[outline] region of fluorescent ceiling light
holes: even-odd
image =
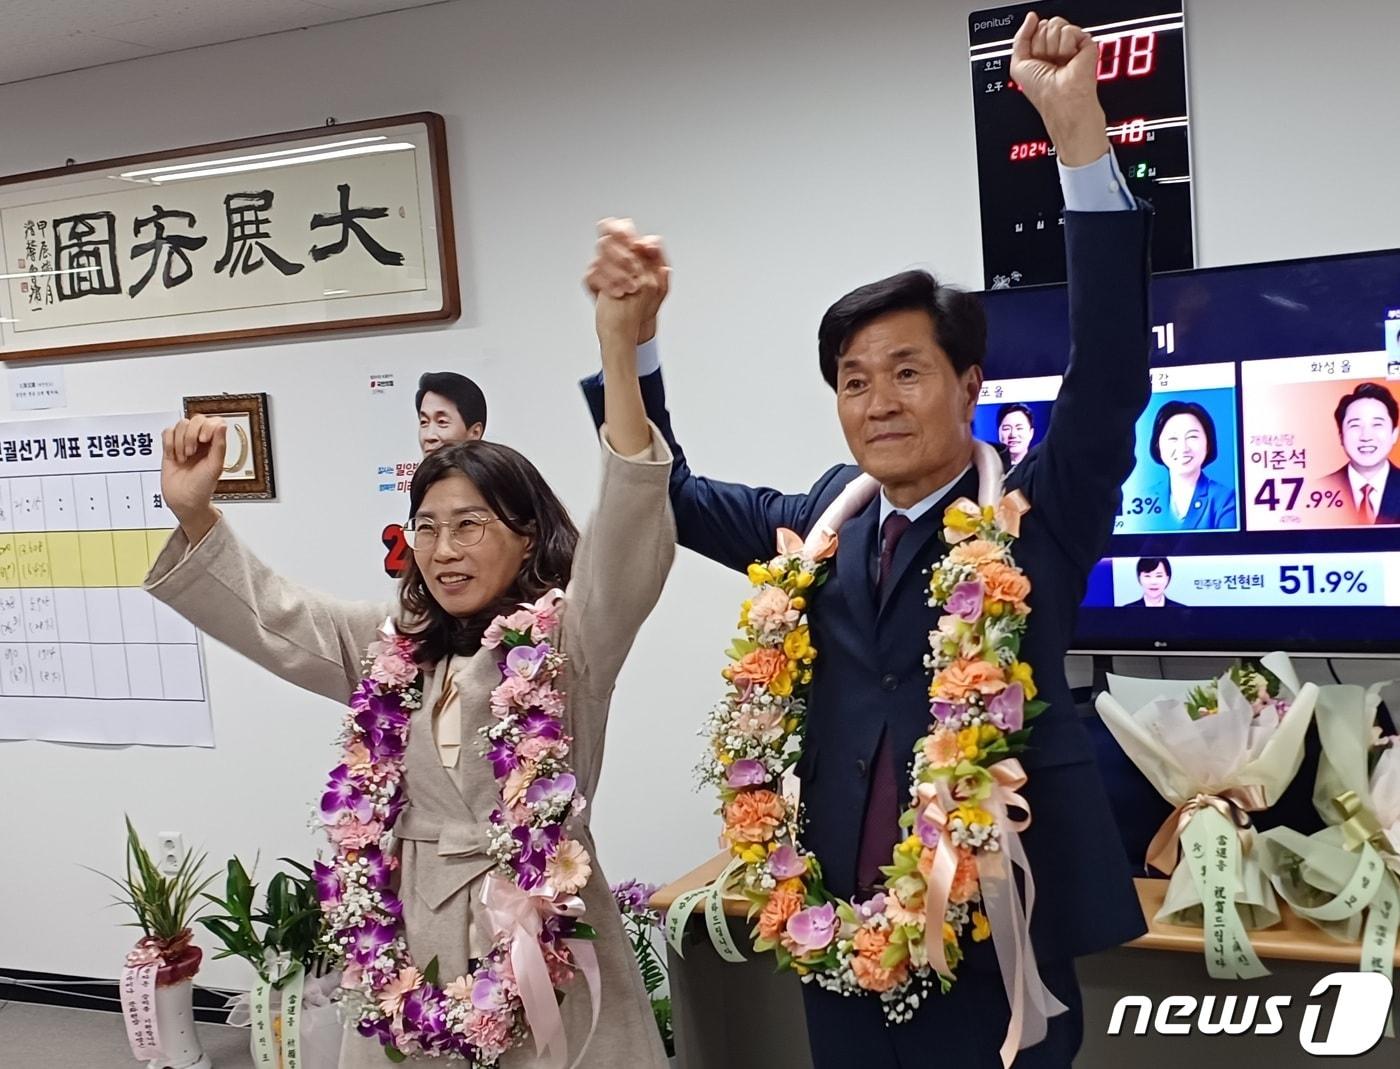
[[[27,279],[33,277],[41,277],[50,276],[91,274],[100,270],[97,266],[70,269],[42,271],[29,271],[6,274],[0,274],[0,280],[9,279]]]
[[[368,145],[352,148],[307,153],[287,158],[259,161],[223,166],[211,166],[195,170],[151,176],[150,181],[157,184],[175,181],[263,170],[348,157],[416,149],[415,145],[408,142]]]
[[[388,140],[384,134],[369,137],[341,140],[314,146],[273,151],[262,153],[138,170],[121,173],[118,177],[125,179],[131,179],[210,167],[256,161],[297,155],[308,152],[384,141]]]

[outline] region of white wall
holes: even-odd
[[[981,278],[965,17],[974,4],[921,0],[705,0],[472,0],[0,87],[0,174],[315,125],[427,109],[447,117],[465,313],[452,328],[67,363],[70,413],[176,408],[182,394],[266,390],[273,395],[279,502],[230,507],[236,529],[276,567],[316,587],[353,596],[384,596],[388,590],[354,504],[366,500],[368,373],[458,367],[480,381],[492,402],[491,435],[524,447],[580,516],[589,510],[597,471],[575,378],[595,366],[589,309],[577,285],[598,216],[627,213],[667,237],[677,273],[662,329],[674,411],[695,463],[709,473],[800,487],[845,452],[814,362],[814,329],[824,306],[851,286],[918,263],[974,287]],[[279,683],[213,643],[207,646],[218,745],[215,750],[101,749],[34,743],[0,745],[0,966],[110,976],[132,938],[103,907],[103,883],[77,865],[119,868],[123,809],[146,831],[178,830],[213,856],[309,856],[308,815],[330,761],[337,708]],[[1303,0],[1196,0],[1190,30],[1200,253],[1204,265],[1400,246],[1394,187],[1400,168],[1394,70],[1400,6],[1381,0],[1332,0],[1324,16]],[[594,821],[608,875],[669,880],[711,854],[717,827],[708,797],[689,791],[702,714],[719,692],[717,672],[744,582],[684,555],[618,689],[608,761]],[[248,973],[226,962],[205,970],[204,983],[238,985]],[[778,416],[809,422],[788,438]],[[404,411],[405,453],[412,455],[411,417]]]

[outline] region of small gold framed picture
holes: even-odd
[[[214,497],[216,501],[267,500],[276,498],[267,393],[252,394],[226,394],[186,397],[183,402],[186,419],[195,414],[220,417],[228,426],[225,465]]]

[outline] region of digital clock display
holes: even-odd
[[[1150,76],[1155,69],[1157,37],[1155,30],[1133,34],[1129,37],[1113,36],[1099,41],[1099,55],[1097,76],[1099,83],[1112,82],[1123,76],[1130,78]]]
[[[1051,156],[1055,152],[1048,140],[1043,140],[1012,143],[1010,153],[1010,160],[1014,162]]]
[[[978,158],[985,286],[995,288],[1064,282],[1063,204],[1054,149],[1039,118],[1010,75],[1012,37],[1031,9],[1047,19],[1059,15],[1086,29],[1098,43],[1098,91],[1108,118],[1108,136],[1132,192],[1155,205],[1153,269],[1160,272],[1194,267],[1194,250],[1183,0],[1045,0],[978,11],[969,16],[970,52]]]

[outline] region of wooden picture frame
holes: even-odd
[[[257,339],[286,335],[455,320],[461,310],[444,120],[436,113],[422,112],[106,160],[0,178],[0,360],[10,361]]]
[[[270,428],[268,397],[266,393],[227,394],[184,397],[183,404],[185,418],[198,414],[223,418],[229,426],[227,442],[228,460],[213,497],[214,501],[273,500],[276,495]]]

